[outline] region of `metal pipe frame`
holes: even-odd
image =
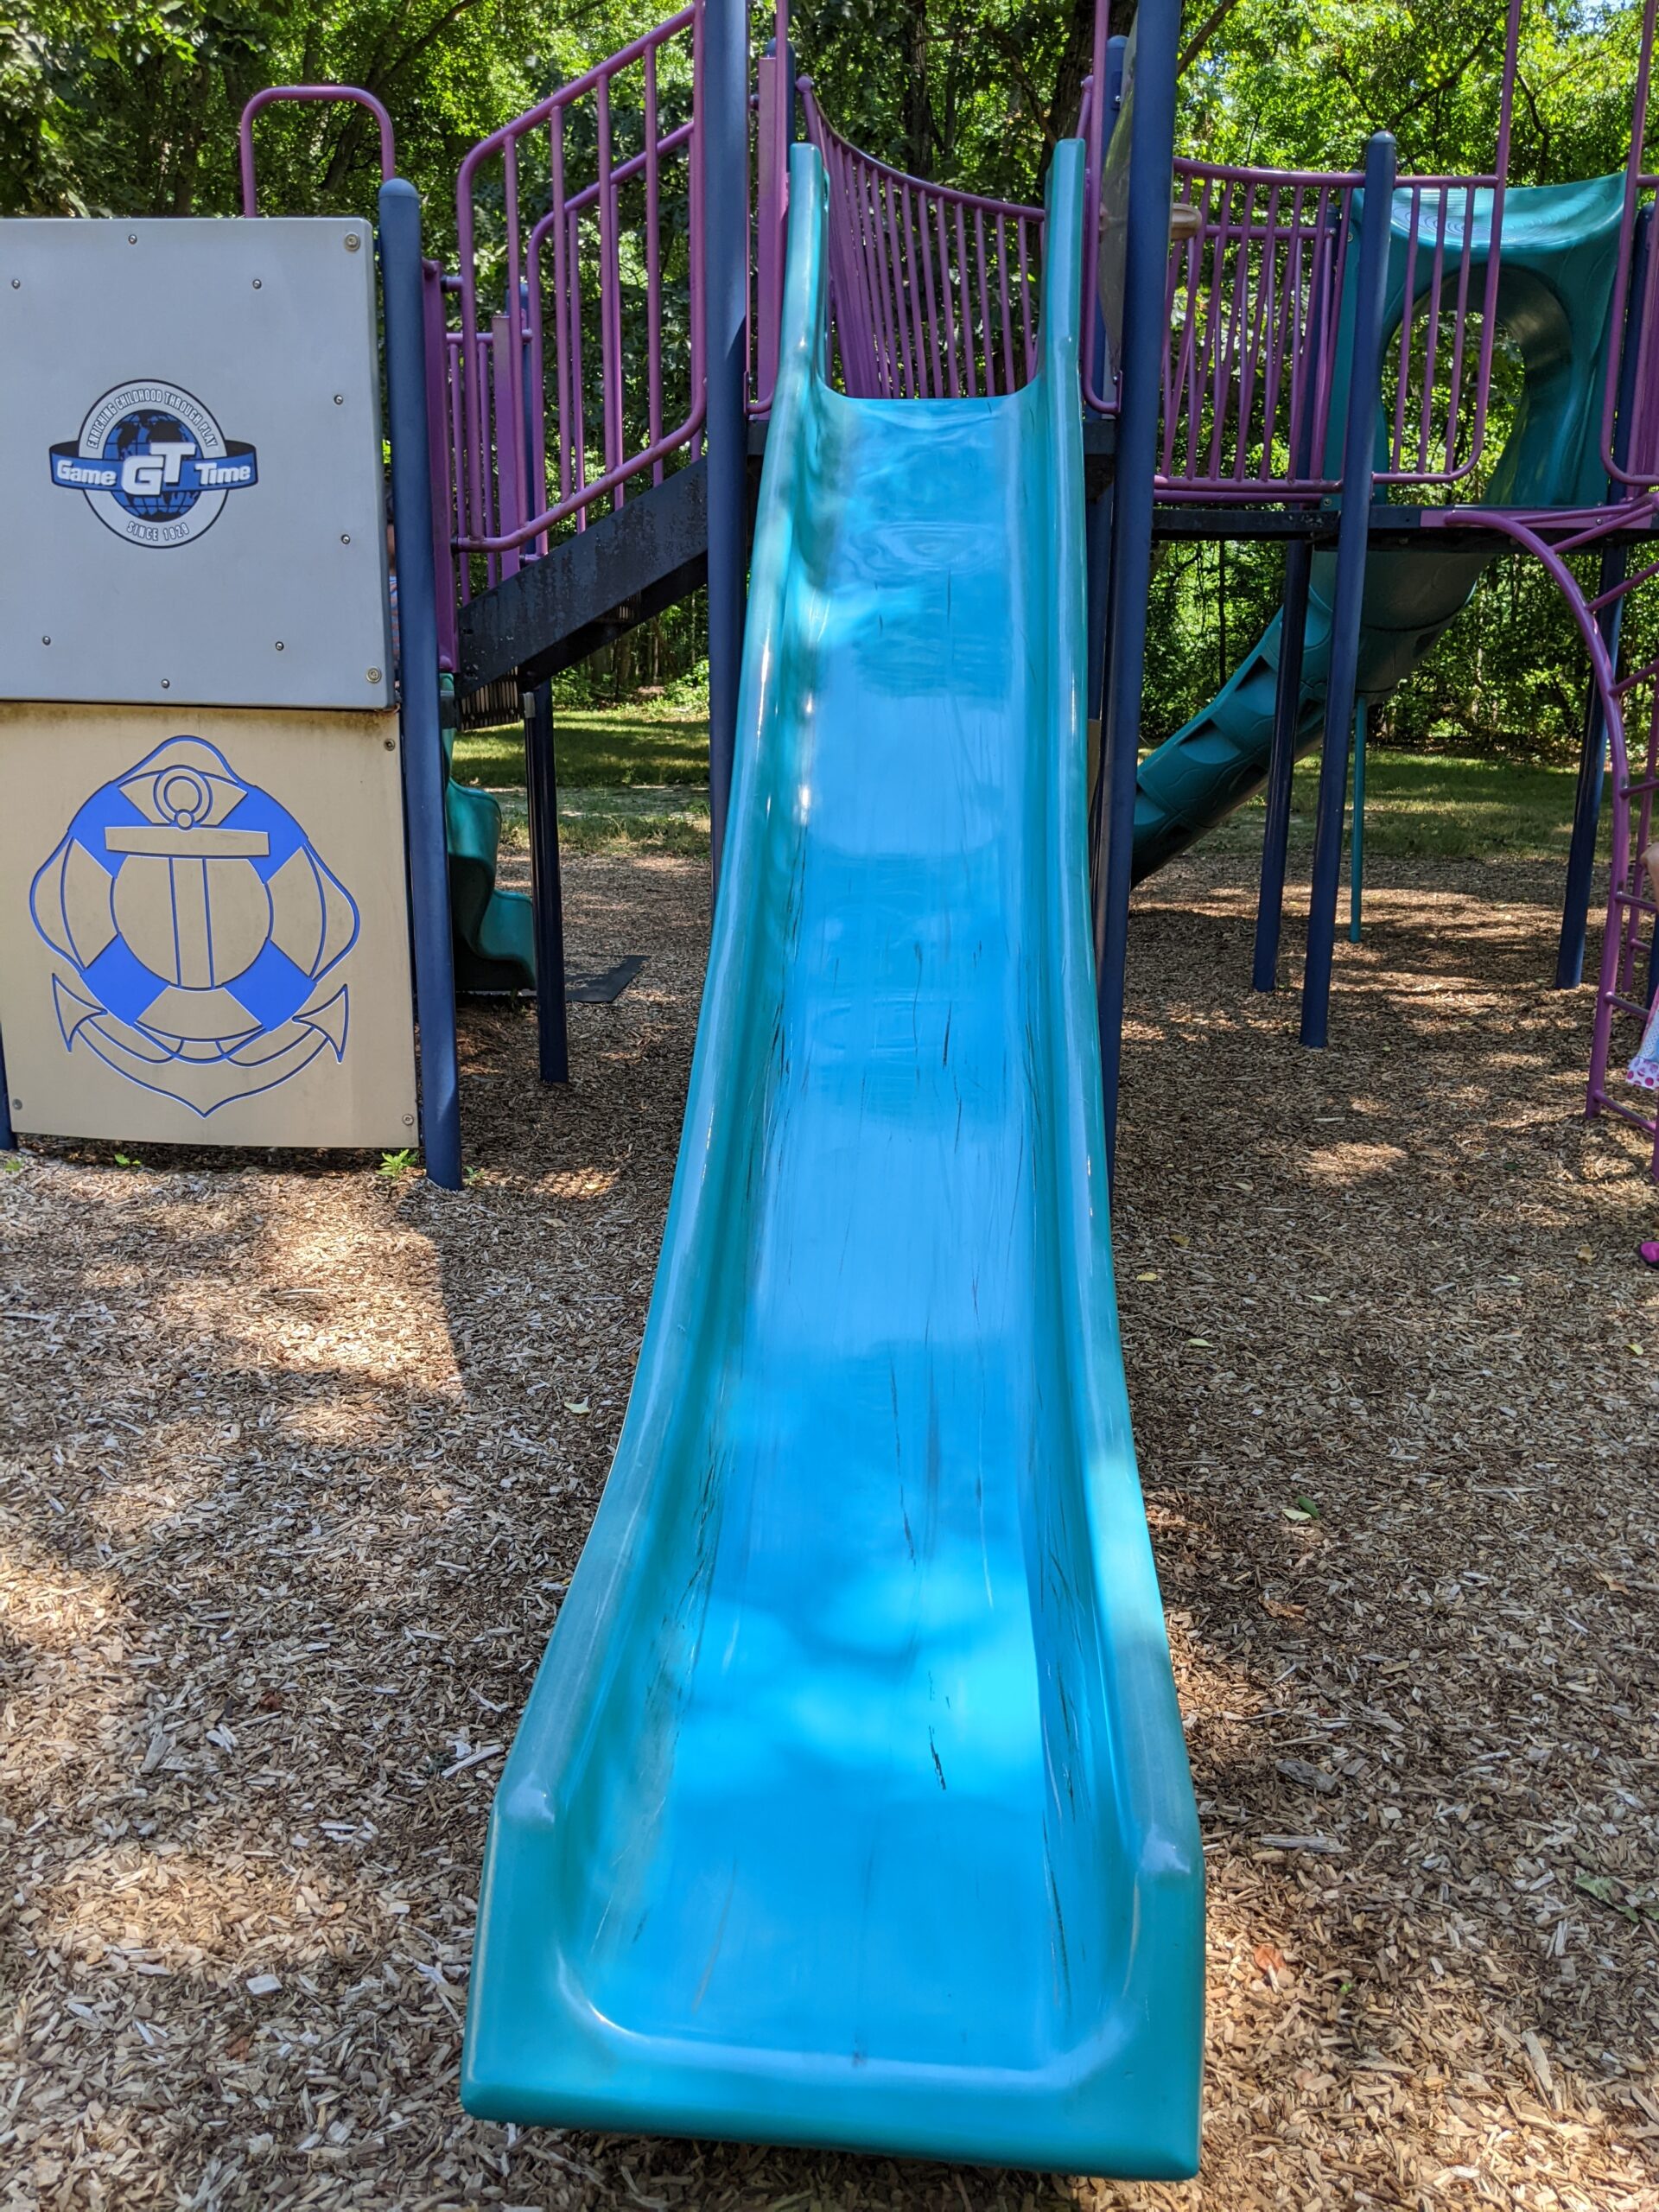
[[[1354,714],[1375,456],[1376,410],[1380,403],[1383,329],[1395,155],[1392,137],[1377,132],[1368,145],[1343,459],[1344,499],[1340,522],[1300,1026],[1300,1042],[1311,1049],[1323,1049],[1328,1041],[1329,1005],[1351,730]]]
[[[420,200],[413,185],[396,177],[383,183],[378,199],[393,508],[400,555],[398,603],[401,664],[401,744],[421,1077],[421,1131],[427,1179],[443,1189],[461,1188],[461,1164],[452,932],[442,780],[438,632],[429,459],[427,450],[428,390]]]

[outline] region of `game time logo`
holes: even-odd
[[[161,380],[138,380],[118,386],[99,397],[87,415],[76,440],[50,447],[51,481],[60,488],[81,493],[98,518],[119,537],[143,546],[176,547],[199,538],[213,524],[230,494],[257,481],[257,453],[251,444],[226,440],[207,407],[186,391]]]

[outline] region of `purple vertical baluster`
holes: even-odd
[[[988,259],[983,208],[976,207],[974,212],[974,232],[977,271],[977,286],[981,321],[986,396],[993,396],[996,391],[995,350],[988,289]]]
[[[521,519],[527,480],[527,458],[524,448],[525,391],[524,352],[519,335],[522,327],[522,256],[519,223],[517,137],[509,136],[503,148],[504,213],[506,250],[506,280],[505,302],[512,343],[506,346],[505,363],[498,362],[497,468],[505,487],[500,496],[501,512],[514,518],[504,528],[515,530]],[[500,405],[499,391],[503,365],[505,373],[506,405]],[[518,560],[516,552],[505,573],[516,573]],[[497,353],[506,341],[505,334],[496,342]]]
[[[423,268],[423,310],[426,384],[426,431],[429,469],[432,486],[432,536],[439,648],[441,656],[454,668],[456,641],[454,560],[450,524],[452,498],[446,417],[448,404],[448,360],[442,275],[436,263],[425,262]]]
[[[919,188],[920,214],[915,227],[920,257],[921,276],[930,343],[931,375],[930,397],[944,397],[945,388],[938,306],[935,288],[933,257],[930,243],[931,203],[934,196],[925,188]]]
[[[1281,474],[1273,462],[1281,411],[1286,395],[1287,365],[1294,357],[1297,315],[1300,295],[1300,238],[1306,188],[1300,183],[1292,188],[1288,218],[1285,215],[1281,200],[1275,195],[1274,209],[1275,228],[1272,245],[1277,308],[1269,347],[1263,404],[1263,479],[1276,481]],[[1294,475],[1294,452],[1287,426],[1285,478]]]
[[[497,535],[510,536],[518,530],[523,518],[523,476],[519,440],[513,435],[515,416],[522,420],[522,375],[514,376],[515,357],[522,368],[522,346],[518,337],[519,315],[502,313],[492,317],[490,340],[496,438]],[[509,546],[497,555],[499,576],[504,579],[516,574],[519,566],[518,549]]]
[[[972,329],[968,249],[962,203],[957,200],[954,204],[957,251],[957,287],[961,340],[968,397],[978,397]]]
[[[950,271],[950,257],[944,195],[941,192],[935,202],[936,234],[938,246],[941,306],[947,345],[949,396],[954,398],[962,397],[962,382],[959,367],[957,318]]]
[[[892,293],[894,328],[899,349],[899,396],[917,396],[909,335],[906,274],[901,255],[902,238],[893,183],[890,178],[880,178],[877,188],[883,210],[882,237]]]
[[[848,316],[849,327],[842,340],[843,371],[850,378],[855,372],[858,381],[849,385],[855,397],[878,397],[882,388],[878,318],[866,245],[864,197],[861,169],[855,157],[845,148],[837,147],[836,156],[839,179],[845,253],[849,277]],[[855,359],[848,353],[850,341]]]
[[[1449,187],[1439,187],[1439,203],[1427,297],[1428,308],[1425,328],[1422,402],[1419,417],[1417,473],[1421,476],[1429,474],[1429,455],[1433,437],[1433,404],[1444,274],[1445,247],[1449,216]],[[1448,474],[1455,463],[1456,416],[1448,412],[1443,462]],[[1414,226],[1421,213],[1421,189],[1413,195]]]
[[[1448,418],[1454,422],[1459,410],[1465,358],[1466,317],[1475,249],[1476,188],[1471,183],[1465,191],[1464,235],[1454,315],[1452,355],[1449,376]]]
[[[567,256],[569,277],[569,337],[570,347],[572,495],[584,491],[588,480],[585,428],[586,402],[583,350],[580,210],[567,209],[568,231]],[[577,527],[585,530],[588,509],[585,506],[578,511]]]
[[[446,356],[449,367],[449,409],[453,489],[452,520],[456,538],[467,535],[467,437],[465,421],[465,340],[461,333],[448,333],[446,340]],[[471,598],[471,556],[457,550],[455,559],[460,601],[466,604]]]
[[[554,256],[555,361],[558,496],[561,503],[572,493],[573,485],[569,434],[572,419],[570,344],[570,295],[572,275],[566,234],[564,156],[564,106],[557,107],[550,120],[550,213]]]
[[[1027,253],[1027,232],[1030,219],[1021,216],[1016,224],[1019,259],[1019,292],[1025,380],[1029,381],[1036,373],[1035,346],[1031,312],[1031,278]],[[1084,326],[1085,331],[1093,332],[1092,316]]]
[[[1390,470],[1398,471],[1402,468],[1408,391],[1416,354],[1416,296],[1415,283],[1421,188],[1414,186],[1408,193],[1408,226],[1402,286],[1402,311],[1400,329],[1398,365],[1391,436],[1392,447]]]
[[[1265,352],[1269,342],[1272,295],[1271,259],[1262,243],[1271,235],[1272,211],[1276,204],[1277,188],[1265,180],[1250,190],[1249,222],[1240,245],[1240,279],[1247,297],[1239,319],[1244,327],[1236,385],[1236,425],[1234,463],[1230,474],[1235,481],[1242,481],[1249,459],[1251,425]],[[1264,197],[1261,212],[1255,212],[1255,200],[1258,190]]]
[[[905,217],[905,189],[890,177],[887,181],[887,237],[893,263],[893,306],[898,313],[898,335],[905,359],[905,382],[907,398],[919,398],[923,391],[923,365],[920,361],[920,346],[913,339],[912,326],[916,319],[916,274],[909,264],[909,222]]]
[[[1321,252],[1325,273],[1321,289],[1324,302],[1313,391],[1314,421],[1310,448],[1311,465],[1319,469],[1320,481],[1335,486],[1326,473],[1325,457],[1330,427],[1340,309],[1345,282],[1345,270],[1353,225],[1353,186],[1345,186],[1338,194],[1342,203],[1340,222],[1322,231]]]
[[[995,219],[995,236],[997,261],[998,295],[1001,337],[1006,389],[1012,392],[1019,380],[1014,371],[1012,339],[1012,305],[1009,285],[1008,251],[1006,217],[1000,211]]]
[[[864,168],[865,188],[861,196],[866,219],[866,237],[872,286],[878,302],[880,330],[882,342],[882,397],[901,397],[899,353],[894,314],[894,297],[888,270],[887,232],[880,174],[868,163]]]
[[[620,255],[616,199],[612,178],[611,77],[602,76],[595,90],[598,146],[598,200],[601,258],[601,372],[602,382],[603,474],[622,465],[624,436],[623,399],[624,367],[621,336]],[[620,484],[613,493],[613,504],[618,509],[624,504],[624,489]]]
[[[918,395],[929,398],[942,397],[940,363],[937,357],[938,338],[931,289],[931,257],[928,245],[928,194],[925,186],[918,182],[905,188],[907,264],[910,270],[913,306]]]
[[[1178,335],[1166,353],[1166,388],[1163,416],[1163,447],[1160,473],[1166,480],[1173,481],[1180,473],[1176,458],[1184,441],[1190,450],[1192,438],[1188,424],[1192,405],[1192,380],[1196,372],[1198,305],[1202,295],[1204,257],[1209,248],[1211,180],[1205,176],[1200,186],[1198,228],[1185,243],[1171,252],[1166,289],[1166,315],[1173,333],[1177,294],[1184,289],[1185,300]],[[1192,177],[1185,178],[1186,205],[1192,205]]]
[[[659,231],[659,168],[657,48],[649,48],[644,60],[644,142],[645,189],[645,243],[647,287],[647,371],[648,443],[654,446],[662,435],[662,332]],[[661,484],[664,474],[663,461],[658,460],[652,467],[652,484]]]

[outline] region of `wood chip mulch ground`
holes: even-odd
[[[1248,864],[1191,861],[1140,894],[1116,1230],[1129,1383],[1211,1869],[1205,2176],[1181,2189],[489,2127],[461,2114],[454,2089],[480,1854],[491,1789],[604,1478],[628,1388],[666,1201],[701,979],[705,884],[693,861],[594,858],[569,865],[572,963],[593,969],[639,950],[651,964],[616,1006],[573,1008],[574,1085],[542,1093],[522,1010],[467,1012],[464,1103],[474,1180],[454,1198],[363,1161],[321,1164],[40,1146],[0,1180],[0,2206],[23,2208],[756,2208],[1037,2212],[1037,2208],[1495,2205],[1649,2212],[1659,2204],[1659,1282],[1633,1255],[1659,1217],[1635,1135],[1579,1118],[1589,998],[1550,994],[1551,872],[1399,861],[1380,871],[1363,948],[1340,950],[1332,1050],[1298,1051],[1293,999],[1251,1000]]]

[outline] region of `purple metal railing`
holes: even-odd
[[[893,398],[993,396],[1014,391],[1035,372],[1044,211],[945,188],[902,173],[860,152],[825,123],[808,79],[799,80],[809,136],[825,162],[830,210],[830,296],[834,339],[843,384],[851,396]]]
[[[396,165],[394,130],[391,117],[384,104],[373,94],[359,87],[329,83],[270,86],[255,94],[244,106],[238,124],[238,158],[244,218],[257,217],[257,191],[252,125],[259,112],[276,103],[323,104],[350,103],[365,109],[375,120],[378,133],[382,181],[394,176]]]
[[[546,550],[550,533],[569,520],[579,528],[599,501],[623,502],[626,486],[644,474],[658,483],[674,456],[695,448],[703,421],[701,192],[701,0],[695,1],[482,142],[464,159],[457,184],[458,278],[451,291],[459,326],[448,327],[449,493],[459,596],[471,595],[474,557],[491,584]],[[664,317],[666,272],[676,232],[685,236],[684,322],[671,346]],[[491,172],[500,176],[500,212],[483,215],[481,181]],[[663,112],[671,70],[684,114],[671,124]]]
[[[1170,336],[1164,383],[1158,476],[1160,493],[1239,500],[1337,489],[1325,468],[1337,325],[1350,234],[1349,206],[1358,175],[1248,170],[1177,161],[1177,210],[1192,210],[1171,250],[1166,297]]]
[[[1159,488],[1166,496],[1238,500],[1332,493],[1339,488],[1327,449],[1343,285],[1358,174],[1280,171],[1176,160],[1177,211],[1167,294],[1171,329],[1159,465]],[[1401,289],[1409,307],[1390,352],[1383,392],[1389,447],[1377,483],[1446,486],[1470,477],[1482,458],[1490,395],[1520,21],[1520,0],[1508,0],[1495,168],[1485,176],[1407,178],[1394,194],[1389,219],[1405,238]],[[1471,357],[1470,313],[1481,318]]]
[[[1497,530],[1540,560],[1562,594],[1585,645],[1606,732],[1611,797],[1609,899],[1599,982],[1586,1109],[1592,1117],[1605,1111],[1634,1124],[1653,1138],[1652,1171],[1659,1179],[1659,1104],[1649,1112],[1613,1092],[1627,1041],[1633,1053],[1649,1013],[1647,981],[1655,972],[1659,904],[1642,859],[1654,840],[1659,785],[1659,654],[1621,675],[1609,640],[1608,613],[1659,576],[1659,558],[1651,559],[1594,594],[1580,584],[1569,563],[1572,557],[1595,555],[1615,533],[1659,528],[1659,493],[1650,493],[1598,508],[1524,513],[1449,508],[1426,519],[1444,529],[1470,526]]]

